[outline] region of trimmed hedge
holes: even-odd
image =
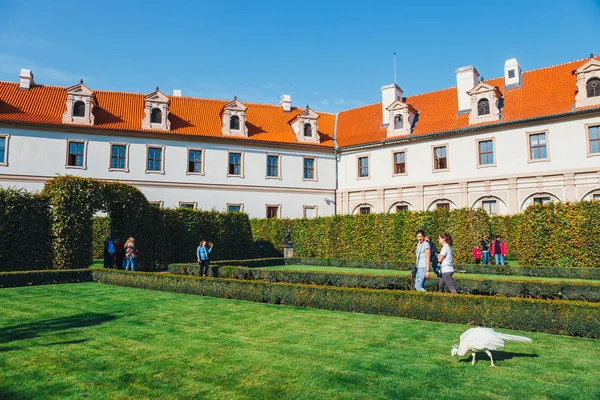
[[[413,291],[395,291],[328,287],[240,280],[195,277],[191,276],[137,272],[133,273],[108,270],[93,270],[94,279],[100,283],[122,286],[250,301],[342,311],[386,315],[441,322],[466,324],[585,337],[600,338],[600,303],[593,303],[558,300],[543,300],[471,295],[451,295],[435,293],[420,293]]]
[[[0,271],[22,270],[27,268],[32,269],[48,269],[52,267],[52,244],[50,210],[47,200],[42,196],[30,193],[23,190],[7,189],[0,188]]]
[[[92,282],[93,280],[92,270],[88,269],[81,269],[77,270],[53,270],[31,271],[26,271],[8,272],[0,273],[0,288],[39,285],[56,284],[86,282]]]
[[[93,234],[92,251],[94,259],[99,259],[103,258],[104,254],[104,243],[105,239],[110,233],[110,217],[106,216],[96,216],[92,218],[93,228]]]

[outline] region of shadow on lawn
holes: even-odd
[[[514,353],[502,351],[492,351],[492,355],[494,360],[494,362],[512,359],[515,358],[535,358],[540,357],[536,354],[522,353]],[[484,360],[489,362],[489,357],[483,352],[479,352],[476,357],[476,362]],[[469,352],[469,357],[464,359],[459,360],[459,362],[467,362],[471,363],[472,359]]]
[[[112,314],[98,313],[85,313],[66,317],[44,320],[23,324],[0,328],[0,344],[3,344],[15,341],[30,339],[47,334],[67,334],[70,329],[82,328],[99,325],[116,319],[119,317]],[[56,344],[67,344],[71,342],[60,342]]]

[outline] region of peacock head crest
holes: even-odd
[[[459,352],[459,346],[458,344],[454,344],[451,351],[451,355],[452,357],[458,354]]]

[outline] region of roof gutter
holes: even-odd
[[[351,150],[366,148],[370,148],[383,145],[390,144],[400,143],[425,139],[423,140],[457,134],[473,132],[494,128],[503,128],[503,127],[523,124],[556,119],[567,116],[571,116],[575,117],[581,115],[585,115],[600,111],[600,108],[593,108],[577,111],[573,111],[565,113],[519,120],[506,122],[502,122],[494,124],[480,125],[448,131],[439,132],[411,137],[406,137],[367,143],[365,144],[359,144],[341,147],[337,147],[337,142],[334,142],[336,153]]]

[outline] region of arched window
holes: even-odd
[[[76,101],[73,106],[73,116],[76,117],[85,117],[85,103],[82,101]]]
[[[312,135],[312,127],[310,123],[305,123],[304,126],[304,136],[307,137],[311,137]]]
[[[490,114],[490,108],[488,99],[480,99],[478,103],[478,116],[486,115]]]
[[[403,119],[402,115],[396,115],[394,119],[394,129],[403,129]]]
[[[240,128],[240,118],[236,115],[234,115],[230,117],[230,129],[233,130],[239,130]]]
[[[162,113],[160,109],[158,108],[154,108],[151,110],[151,114],[150,121],[152,123],[161,124],[162,122]]]
[[[588,81],[586,85],[587,89],[587,96],[588,98],[600,96],[600,79],[596,78],[593,78]]]

